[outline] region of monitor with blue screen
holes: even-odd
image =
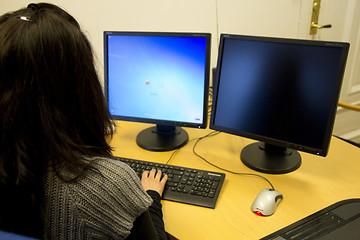
[[[207,113],[210,55],[210,43],[211,35],[207,33],[177,33],[155,32],[104,32],[105,80],[106,95],[110,112],[115,119],[138,122],[152,123],[157,125],[139,133],[137,140],[138,145],[148,150],[159,151],[173,150],[186,144],[188,140],[188,135],[182,127],[188,127],[205,128],[207,123]]]

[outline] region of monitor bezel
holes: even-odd
[[[192,122],[172,121],[159,119],[147,118],[135,117],[116,115],[111,116],[116,120],[121,120],[126,121],[146,123],[167,126],[182,127],[201,128],[203,129],[207,127],[208,121],[208,101],[209,93],[210,71],[211,38],[211,33],[180,32],[169,32],[135,31],[104,31],[104,82],[105,96],[108,103],[109,97],[108,85],[109,81],[108,76],[108,36],[112,35],[133,36],[148,36],[171,37],[198,37],[205,38],[206,42],[205,71],[203,105],[203,121],[200,123]]]
[[[210,129],[219,131],[251,139],[284,148],[287,148],[317,155],[325,157],[328,153],[337,110],[337,104],[339,100],[341,87],[343,79],[349,47],[349,43],[343,42],[337,42],[301,39],[283,38],[259,36],[240,35],[228,34],[221,34],[219,48],[217,65],[216,70],[216,75],[214,79],[213,99],[212,110],[210,121]],[[331,104],[330,114],[328,119],[323,141],[322,148],[315,148],[311,146],[306,146],[306,145],[266,136],[258,135],[250,132],[246,132],[221,126],[215,124],[216,112],[216,107],[220,75],[223,53],[224,43],[228,39],[234,39],[256,41],[282,43],[318,46],[338,47],[343,49],[340,61],[338,74],[336,78],[336,89],[333,98]]]

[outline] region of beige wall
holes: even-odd
[[[135,0],[128,1],[119,0],[47,0],[65,9],[77,19],[89,38],[94,48],[97,60],[98,75],[103,79],[103,31],[163,31],[186,32],[207,32],[212,34],[211,68],[216,66],[218,46],[218,39],[219,33],[230,33],[295,37],[299,36],[297,27],[298,11],[301,1],[278,0],[274,1],[264,0],[249,1],[245,0]],[[27,6],[32,1],[18,0],[0,0],[0,14]],[[288,10],[279,12],[280,8]]]
[[[192,32],[208,32],[213,34],[213,52],[217,52],[216,33],[216,0],[183,0],[179,1],[167,0],[133,0],[129,1],[119,0],[49,0],[48,2],[54,3],[66,10],[76,18],[79,22],[89,38],[95,51],[99,75],[103,80],[103,31],[107,30],[114,31],[159,31]],[[20,0],[11,1],[7,0],[0,0],[0,14],[27,6],[30,1]],[[212,57],[212,65],[216,65],[216,58]]]

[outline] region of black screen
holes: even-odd
[[[301,150],[324,156],[327,154],[342,79],[348,47],[346,43],[328,43],[317,41],[257,37],[230,35],[222,35],[220,45],[211,124],[211,128],[259,140],[269,144]]]

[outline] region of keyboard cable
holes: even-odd
[[[192,140],[196,140],[196,141],[193,147],[193,153],[198,157],[210,165],[214,166],[214,167],[224,171],[230,173],[238,175],[249,176],[253,176],[261,178],[268,182],[271,187],[272,190],[276,190],[275,189],[272,183],[265,177],[261,175],[257,174],[247,173],[235,172],[218,166],[210,162],[195,151],[195,149],[197,145],[202,139],[218,135],[221,132],[217,131],[213,131],[209,133],[208,134],[198,138]]]

